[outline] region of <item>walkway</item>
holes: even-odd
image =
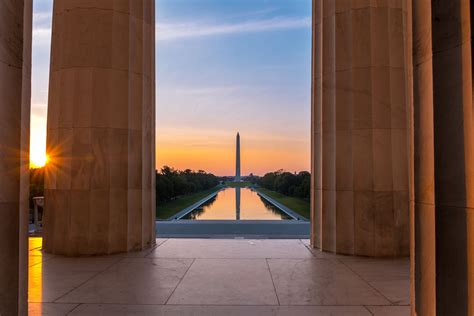
[[[30,315],[126,315],[132,313],[136,315],[164,314],[169,315],[309,315],[409,315],[409,259],[381,260],[333,255],[310,250],[307,240],[179,239],[158,239],[156,248],[144,252],[87,258],[65,258],[41,253],[41,238],[30,238],[30,284],[29,289]]]
[[[179,220],[175,221],[157,221],[155,224],[157,237],[164,238],[237,238],[242,237],[248,239],[273,238],[282,239],[292,239],[309,238],[310,234],[310,222],[306,221],[290,220]]]
[[[195,209],[204,204],[216,196],[222,189],[220,189],[215,192],[212,193],[200,200],[185,208],[167,219],[167,221],[178,220],[185,216],[191,212]]]

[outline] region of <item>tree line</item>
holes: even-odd
[[[172,168],[168,166],[164,166],[161,170],[156,173],[156,199],[157,203],[160,203],[172,200],[180,196],[210,189],[218,185],[219,181],[218,177],[210,173],[200,170],[196,172],[189,169],[183,171]]]
[[[163,202],[171,200],[179,196],[206,190],[214,187],[219,184],[219,178],[202,170],[196,172],[189,169],[183,171],[177,170],[167,166],[164,166],[161,170],[156,172],[156,196],[157,202]],[[30,169],[30,207],[33,208],[32,198],[36,196],[44,196],[44,177],[45,167],[41,168]]]
[[[44,195],[44,185],[45,169],[46,168],[43,167],[39,168],[34,168],[30,169],[29,177],[30,181],[29,200],[30,208],[34,208],[33,201],[33,197],[45,196]]]
[[[307,200],[311,199],[310,198],[311,180],[311,174],[306,171],[302,171],[298,173],[294,173],[286,172],[282,170],[279,170],[275,172],[271,172],[266,174],[257,181],[258,185],[264,188],[281,193],[282,194]]]
[[[181,171],[165,165],[161,170],[156,172],[156,197],[157,203],[169,201],[181,196],[210,189],[218,185],[220,178],[212,174],[202,170],[194,171],[188,169]],[[282,170],[268,173],[261,177],[252,175],[245,177],[245,180],[259,185],[264,188],[278,192],[285,195],[296,197],[308,200],[310,199],[311,176],[309,172],[305,171],[294,173],[286,172]],[[44,196],[44,168],[30,169],[30,207],[32,207],[32,196]]]

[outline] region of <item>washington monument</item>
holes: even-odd
[[[235,182],[239,182],[241,181],[241,177],[240,160],[240,137],[239,133],[237,133],[236,140],[236,175],[234,180]]]

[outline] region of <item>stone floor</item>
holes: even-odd
[[[268,240],[222,239],[157,239],[157,246],[153,249],[142,252],[100,257],[70,258],[49,255],[41,252],[41,238],[30,238],[29,305],[30,315],[224,315],[385,315],[409,315],[409,259],[383,260],[332,255],[309,249],[307,240]]]

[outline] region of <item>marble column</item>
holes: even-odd
[[[53,10],[52,43],[47,135],[47,151],[50,160],[47,166],[45,185],[44,246],[47,252],[72,256],[102,254],[139,250],[149,247],[155,243],[154,221],[155,217],[155,54],[155,9],[154,0],[121,0],[109,1],[95,0],[91,1],[55,1]]]
[[[414,264],[411,278],[414,285],[413,312],[419,315],[474,315],[474,164],[472,82],[472,63],[469,0],[438,1],[436,2],[412,0],[413,48],[413,109],[414,131],[412,155],[414,162],[414,203],[412,256]]]
[[[32,0],[22,1],[0,0],[0,180],[0,315],[27,315],[28,235],[29,147],[31,80],[31,64]]]
[[[407,130],[407,104],[405,84],[406,66],[406,22],[407,12],[404,0],[364,1],[335,1],[313,0],[313,7],[312,162],[313,177],[312,232],[312,245],[325,251],[346,254],[372,256],[407,256],[409,252],[409,218]]]

